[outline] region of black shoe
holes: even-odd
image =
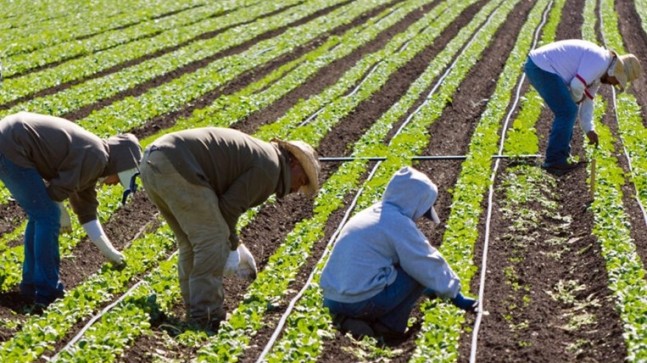
[[[26,305],[22,311],[22,313],[29,315],[42,315],[47,308],[47,305],[46,305],[39,303],[36,303],[32,304]]]
[[[53,294],[55,295],[43,295],[36,292],[35,299],[35,303],[38,305],[42,305],[46,307],[48,306],[56,300],[60,298],[64,298],[66,292],[58,290]]]
[[[542,165],[542,168],[549,173],[557,176],[561,176],[566,174],[576,169],[585,164],[584,162],[570,163],[572,162],[566,162],[566,163],[548,166]]]
[[[409,338],[409,332],[398,332],[391,329],[380,322],[377,321],[372,324],[372,328],[374,332],[376,337],[381,338],[385,343],[390,344],[399,344]]]
[[[361,319],[351,318],[346,316],[340,315],[334,315],[333,321],[340,331],[344,333],[349,331],[355,338],[360,339],[365,336],[374,337],[375,334],[371,326],[370,322]]]

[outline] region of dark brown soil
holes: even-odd
[[[506,196],[500,181],[516,169],[502,161],[496,180],[483,305],[489,314],[483,317],[478,337],[477,360],[485,362],[591,362],[598,361],[621,362],[626,355],[621,324],[613,302],[599,245],[592,234],[593,216],[588,208],[590,200],[584,169],[556,178],[557,187],[549,195],[558,205],[558,214],[572,219],[566,230],[559,230],[560,221],[545,215],[529,231],[538,238],[523,249],[523,264],[511,264],[518,252],[506,245],[506,234],[512,223],[500,212]],[[438,119],[429,128],[430,138],[426,153],[430,155],[466,155],[475,126],[480,119],[518,34],[534,2],[522,0],[492,39],[480,60],[471,70]],[[382,89],[360,105],[325,136],[316,150],[322,156],[346,156],[360,137],[397,100],[443,48],[487,1],[483,0],[465,10],[435,42],[389,79]],[[362,57],[380,48],[396,34],[421,17],[440,1],[433,2],[411,13],[400,22],[354,52],[324,68],[277,102],[232,126],[250,134],[263,124],[273,122],[301,100],[317,94],[336,81]],[[297,223],[312,216],[312,203],[299,195],[291,195],[262,208],[253,222],[242,231],[241,237],[254,255],[260,271]],[[149,136],[210,103],[221,95],[233,93],[319,45],[328,37],[340,34],[385,8],[381,7],[369,12],[352,24],[338,29],[315,41],[238,78],[220,89],[209,93],[177,112],[162,116],[133,131],[140,137]],[[288,303],[303,286],[349,206],[353,195],[345,195],[345,207],[338,210],[328,220],[323,237],[313,247],[307,260],[276,309],[266,314],[264,327],[251,340],[240,361],[253,363],[267,343]],[[104,226],[116,248],[122,249],[145,228],[157,228],[157,210],[143,193],[139,193],[124,207],[119,208]],[[195,354],[194,350],[178,345],[168,346],[171,339],[159,322],[154,322],[152,332],[139,337],[119,360],[125,362],[151,362],[154,354],[179,361],[189,361]],[[221,57],[239,52],[284,30],[280,29],[210,58],[200,61],[67,115],[70,119],[77,120],[126,97],[139,95],[159,85],[196,70]],[[579,302],[593,296],[598,303],[587,310],[595,322],[575,331],[564,329],[566,315],[572,307],[558,302],[547,293],[563,280],[578,281],[584,288],[575,296]],[[94,246],[85,239],[73,250],[73,256],[62,261],[61,278],[69,290],[97,272],[105,260]],[[442,220],[451,214],[452,190],[461,171],[461,161],[418,162],[415,166],[431,177],[441,191],[436,207]],[[627,51],[635,53],[640,59],[647,59],[647,37],[642,29],[632,1],[620,0],[616,6]],[[647,259],[647,229],[631,185],[625,187],[625,206],[630,218],[632,234],[642,260]],[[348,351],[356,345],[352,339],[336,331],[334,337],[324,341],[323,353],[318,360],[324,362],[348,362],[361,360]],[[567,0],[556,39],[579,38],[584,0]],[[15,288],[0,295],[0,319],[20,322],[26,319],[25,305]],[[11,202],[0,210],[0,235],[13,230],[26,217],[15,203]],[[242,299],[248,284],[234,278],[226,278],[226,310],[233,311]],[[467,315],[459,350],[459,362],[469,361],[474,315]],[[444,224],[434,227],[431,223],[420,222],[419,227],[434,246],[439,247],[445,232]],[[414,351],[417,327],[413,327],[414,336],[393,347],[401,352],[392,361],[407,362]],[[545,108],[537,125],[541,151],[545,149],[552,114]],[[474,255],[474,266],[482,266],[485,223],[484,216],[479,225],[479,236]],[[644,77],[634,82],[633,91],[643,109],[647,102],[647,81]],[[556,235],[572,242],[566,251],[558,251],[545,242]],[[463,289],[473,296],[478,293],[480,273],[473,280],[463,282]],[[339,163],[324,163],[320,182],[324,182],[337,170]],[[581,130],[577,129],[572,143],[574,155],[583,155]],[[506,272],[515,267],[517,279],[526,290],[520,292],[511,286]],[[82,320],[47,355],[61,348],[84,325]],[[183,310],[179,303],[166,318],[169,323],[183,320]],[[9,339],[16,331],[0,323],[0,342]],[[609,109],[605,121],[618,136],[617,126]],[[76,84],[68,83],[42,92],[52,94]],[[140,59],[106,71],[110,73],[144,60]],[[580,344],[581,350],[567,350],[568,344]],[[332,9],[327,9],[308,18],[324,16]],[[560,260],[547,256],[556,252],[562,252]],[[621,164],[627,170],[627,161],[618,153]],[[420,320],[421,312],[414,308],[414,316]],[[600,97],[609,98],[609,90],[604,90]],[[531,303],[521,301],[525,293]],[[394,136],[393,130],[384,143]],[[422,98],[410,111],[422,103]]]

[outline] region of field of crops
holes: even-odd
[[[373,361],[460,362],[647,362],[647,214],[647,77],[643,76],[624,94],[604,86],[596,100],[595,124],[601,139],[598,150],[587,145],[578,127],[574,134],[573,155],[593,162],[561,178],[545,173],[534,158],[492,158],[496,155],[537,155],[545,149],[552,116],[523,74],[522,67],[529,50],[558,39],[581,38],[639,57],[647,68],[647,0],[236,0],[0,1],[0,61],[2,65],[0,117],[23,110],[65,117],[104,138],[122,131],[137,134],[144,147],[166,132],[209,125],[234,128],[264,139],[302,139],[315,147],[321,157],[349,157],[347,161],[322,161],[321,191],[313,202],[299,195],[269,201],[246,214],[239,226],[241,238],[255,256],[260,272],[252,284],[233,277],[225,279],[227,319],[215,335],[186,329],[177,276],[175,245],[171,231],[143,192],[121,206],[121,187],[104,187],[99,190],[100,218],[109,237],[128,260],[127,268],[115,269],[100,255],[78,224],[60,239],[62,277],[67,293],[39,315],[30,313],[18,294],[26,216],[0,183],[0,362],[156,362],[160,361],[327,362]],[[444,223],[419,222],[419,226],[462,278],[464,294],[480,297],[482,308],[478,314],[466,314],[442,300],[420,301],[410,321],[411,338],[398,345],[384,345],[372,339],[357,340],[332,328],[317,281],[342,224],[353,214],[378,200],[393,171],[410,164],[425,172],[440,188],[436,209]],[[418,155],[466,156],[436,160],[415,160]]]

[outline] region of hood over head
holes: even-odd
[[[127,133],[110,137],[106,141],[109,148],[108,175],[113,174],[118,174],[121,183],[124,188],[129,188],[132,176],[137,172],[138,165],[142,155],[138,139],[135,135]]]
[[[402,168],[393,175],[386,188],[383,198],[383,202],[395,205],[400,209],[403,214],[414,220],[426,215],[436,223],[441,223],[433,207],[438,195],[437,186],[423,173],[411,167],[407,166]]]

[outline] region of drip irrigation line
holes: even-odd
[[[642,213],[645,224],[647,227],[647,213],[640,199],[638,189],[635,183],[632,182],[634,189],[635,193],[634,197]],[[616,92],[614,87],[612,87],[612,97],[614,109],[615,120],[619,131],[620,129],[619,118],[617,106],[617,101]],[[624,154],[628,164],[628,168],[631,174],[634,174],[631,158],[627,149],[623,141],[622,146]],[[622,137],[620,134],[620,139],[622,141]]]
[[[618,133],[622,146],[624,154],[628,164],[628,168],[631,174],[635,173],[632,166],[632,161],[621,135],[618,111],[617,104],[617,98],[616,94],[615,87],[611,87],[612,91],[612,98],[614,109],[614,113],[616,124],[618,128]],[[644,206],[640,200],[638,188],[635,182],[632,182],[634,188],[635,194],[635,199],[642,213],[644,222],[647,226],[647,213]],[[604,20],[602,12],[601,6],[599,6],[598,11],[598,17],[600,20],[601,25],[600,26],[602,29]],[[606,46],[606,40],[604,36],[604,32],[601,32],[603,40]]]
[[[260,354],[256,361],[258,363],[262,363],[264,358],[269,352],[282,331],[292,310],[293,310],[296,304],[301,298],[311,283],[318,270],[315,268],[310,274],[303,288],[299,292],[291,301],[286,310],[277,324],[277,326],[264,349]],[[343,227],[350,218],[351,213],[355,208],[358,200],[365,187],[361,187],[356,194],[345,213],[343,218],[339,225],[327,243],[327,247],[328,247],[334,244]],[[326,248],[315,266],[318,266],[328,255],[331,251],[330,248]],[[367,180],[371,180],[378,168],[380,161],[372,170],[367,179]]]
[[[109,311],[129,296],[130,292],[144,283],[145,281],[141,280],[125,293],[117,300],[107,306],[103,309],[88,322],[62,349],[57,352],[55,356],[51,358],[50,362],[57,362],[59,359],[61,354],[67,351],[82,338],[86,331],[98,320]]]
[[[360,157],[350,156],[348,157],[320,157],[317,159],[321,162],[337,162],[361,160],[374,161],[383,161],[389,158],[385,156],[377,157],[378,156]],[[407,159],[418,161],[437,160],[463,160],[467,158],[467,155],[421,155],[417,156],[411,156]],[[535,154],[513,155],[503,155],[499,154],[497,155],[492,155],[492,159],[530,159],[541,158],[543,155]]]
[[[307,281],[297,295],[293,298],[280,319],[272,335],[261,353],[255,363],[263,363],[265,357],[274,345],[284,327],[288,317],[291,313],[294,307],[310,285],[313,278],[317,272],[316,267],[311,273]],[[456,67],[459,57],[455,57],[454,60],[448,67],[427,95],[424,102],[409,115],[393,136],[392,139],[399,135],[407,124],[412,120],[414,115],[418,113],[436,91],[443,83],[445,78],[449,75],[450,71]],[[337,237],[348,218],[364,188],[359,189],[344,216],[342,221],[327,244],[325,251],[317,264],[321,263],[328,254],[330,250],[329,246],[333,245]],[[483,27],[491,21],[495,12],[493,12],[475,33],[470,40],[465,46],[464,49],[468,47],[473,43],[476,36]],[[367,179],[368,180],[372,179],[382,162],[382,160],[377,160],[378,162],[373,168]],[[356,158],[361,160],[361,157]]]
[[[494,195],[494,185],[497,173],[499,169],[501,159],[496,159],[494,167],[490,179],[490,184],[488,190],[488,198],[485,227],[479,286],[479,290],[477,314],[472,332],[472,337],[470,349],[470,363],[476,362],[476,356],[478,345],[478,335],[483,315],[483,305],[485,290],[485,280],[487,269],[487,257],[489,246],[491,223]],[[518,105],[521,95],[521,91],[525,78],[525,73],[522,73],[518,83],[514,101],[505,119],[501,134],[498,153],[501,154],[504,148],[506,135],[509,126],[510,120]],[[546,23],[548,14],[553,5],[553,1],[550,1],[543,13],[542,20],[535,31],[532,49],[534,49],[538,43],[540,31]]]
[[[384,60],[380,60],[372,66],[372,67],[367,73],[356,87],[346,95],[342,97],[348,97],[354,95],[361,87],[361,86],[366,80],[377,68]],[[308,124],[318,116],[324,110],[324,106],[312,114],[305,120],[298,125],[298,127],[302,127]]]
[[[63,352],[67,351],[82,338],[85,333],[93,324],[116,306],[132,293],[136,288],[145,283],[145,280],[141,280],[131,287],[118,299],[104,308],[99,313],[92,317],[74,337],[68,341],[69,342],[50,359],[51,362],[57,362]],[[139,238],[148,228],[153,222],[149,222],[142,227],[127,245],[131,245],[133,241]],[[175,251],[167,260],[169,260],[175,256],[179,251]],[[155,220],[159,216],[159,212],[154,215]]]
[[[375,71],[380,65],[384,60],[384,58],[373,65],[370,70],[366,74],[357,86],[350,92],[347,95],[343,96],[344,98],[352,96],[358,92],[361,87],[366,81]]]

